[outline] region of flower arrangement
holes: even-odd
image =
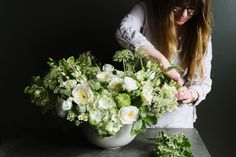
[[[66,59],[62,59],[57,62],[50,58],[48,64],[51,70],[42,78],[39,76],[33,77],[31,85],[25,88],[25,93],[31,94],[31,102],[41,107],[43,112],[51,111],[55,112],[60,116],[78,125],[82,123],[87,123],[91,125],[96,129],[98,134],[102,136],[109,136],[116,135],[124,124],[133,124],[131,134],[137,134],[150,125],[155,125],[158,119],[166,112],[170,112],[176,108],[178,104],[175,95],[178,86],[176,82],[166,77],[163,72],[159,63],[150,61],[145,53],[141,52],[132,52],[128,50],[122,50],[115,53],[112,60],[123,63],[123,70],[115,69],[113,65],[104,63],[103,67],[90,52],[82,53],[76,60],[73,56]]]

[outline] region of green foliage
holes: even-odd
[[[157,157],[193,157],[193,155],[191,149],[191,144],[189,140],[183,133],[179,134],[174,135],[176,136],[172,136],[165,134],[162,130],[157,137],[156,140],[156,142],[154,150]]]

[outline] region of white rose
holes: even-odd
[[[122,107],[119,111],[120,121],[121,119],[122,124],[131,124],[135,121],[137,121],[138,117],[138,113],[139,111],[137,107],[133,106],[125,106],[127,107]]]
[[[96,75],[97,79],[101,82],[109,82],[111,79],[113,75],[111,73],[105,72],[101,72]]]
[[[105,72],[112,73],[114,69],[114,67],[110,64],[104,64],[102,68],[103,71]]]
[[[89,103],[93,101],[93,97],[94,97],[93,93],[91,89],[88,85],[80,84],[78,84],[73,90],[72,92],[73,98],[76,104],[84,104],[84,105]]]
[[[151,82],[145,82],[143,86],[143,91],[142,89],[141,96],[142,100],[149,103],[150,105],[151,103],[153,98],[152,91],[153,93],[153,88],[151,84]]]
[[[113,89],[118,90],[122,88],[123,84],[123,80],[122,79],[117,77],[113,77],[108,86],[109,86],[110,89]]]
[[[114,107],[116,105],[114,101],[110,98],[106,96],[104,96],[100,98],[98,102],[98,104],[99,108],[104,109],[108,109]]]
[[[72,102],[71,99],[66,99],[68,100],[63,101],[62,108],[63,112],[64,111],[70,110],[72,106]]]
[[[125,77],[124,80],[124,87],[129,91],[135,90],[138,89],[137,83],[133,78],[129,77]]]

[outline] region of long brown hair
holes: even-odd
[[[212,19],[211,0],[189,0],[191,5],[198,6],[198,14],[192,16],[186,24],[186,28],[187,36],[185,33],[185,37],[183,41],[183,45],[182,52],[180,56],[181,62],[181,66],[188,69],[188,76],[192,81],[196,72],[198,72],[202,81],[204,78],[203,60],[212,30]],[[147,7],[148,24],[149,24],[151,35],[151,41],[156,48],[161,52],[171,61],[176,54],[178,47],[178,42],[176,30],[174,20],[174,15],[173,8],[174,4],[181,0],[144,0],[145,4]]]

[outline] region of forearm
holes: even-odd
[[[165,69],[169,67],[170,65],[169,61],[167,59],[161,52],[156,49],[155,48],[154,46],[150,45],[143,45],[137,48],[138,51],[142,51],[146,52],[149,56],[155,60],[159,60],[158,61],[163,64],[162,65],[163,67],[161,68]]]

